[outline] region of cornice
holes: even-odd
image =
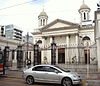
[[[11,39],[4,37],[0,36],[0,42],[9,43],[7,44],[12,44],[17,45],[25,43],[24,42],[16,40]]]
[[[79,27],[77,26],[72,27],[74,26],[70,27],[63,27],[55,28],[47,29],[40,31],[42,32],[55,31],[66,30],[70,29],[68,30],[73,29],[79,29]]]
[[[95,29],[95,26],[91,26],[93,27],[80,27],[79,30],[88,30]]]

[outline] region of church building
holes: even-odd
[[[85,64],[97,64],[96,51],[94,35],[94,25],[92,20],[90,20],[90,13],[91,9],[83,2],[78,11],[80,15],[80,23],[75,23],[68,21],[63,20],[61,19],[57,19],[53,21],[50,23],[48,23],[48,16],[46,12],[44,10],[39,14],[38,19],[38,30],[37,32],[33,32],[34,44],[38,44],[39,45],[39,49],[40,57],[38,59],[40,60],[41,64],[45,63],[50,64],[76,64],[74,63],[80,64],[78,63]],[[41,43],[36,43],[39,41],[41,41]]]

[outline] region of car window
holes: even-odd
[[[44,67],[42,66],[38,66],[36,67],[35,67],[31,70],[34,71],[44,71]]]
[[[52,67],[47,66],[43,69],[45,69],[45,71],[49,72],[53,72],[57,71],[60,72],[58,70]]]
[[[60,66],[54,66],[61,70],[65,72],[70,72],[72,71],[68,70],[58,67]]]

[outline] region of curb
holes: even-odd
[[[0,77],[7,78],[13,78],[18,79],[22,79],[22,77],[10,76],[2,75],[4,76],[0,76]]]

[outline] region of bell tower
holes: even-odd
[[[44,26],[46,25],[48,20],[48,15],[47,17],[46,11],[45,13],[43,8],[43,11],[39,14],[38,19],[38,25],[39,27]]]
[[[83,0],[83,4],[81,5],[79,10],[78,11],[80,15],[80,22],[81,26],[86,24],[88,24],[86,23],[91,21],[90,18],[90,11],[91,9],[85,4],[84,0]]]

